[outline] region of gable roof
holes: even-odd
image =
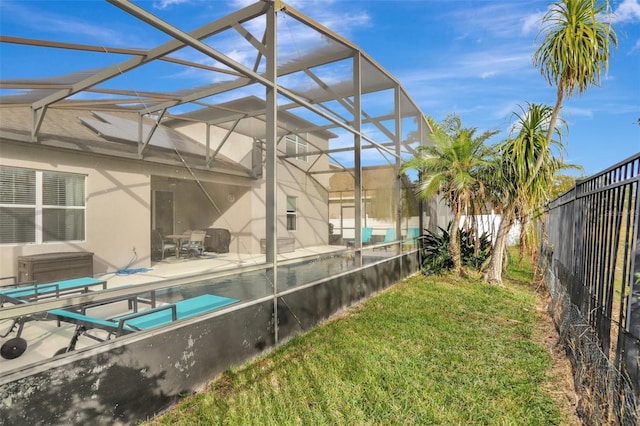
[[[178,126],[187,122],[202,122],[213,123],[217,126],[228,130],[233,128],[235,132],[258,139],[266,139],[266,105],[265,101],[255,96],[249,96],[178,115],[174,115],[162,123],[167,126]],[[312,133],[325,140],[337,137],[334,133],[317,127],[315,124],[287,111],[278,111],[278,127],[277,132],[279,136],[294,133]]]
[[[126,111],[105,113],[85,110],[62,109],[56,108],[49,111],[42,123],[37,144],[89,153],[141,160],[165,164],[178,164],[182,166],[184,161],[191,167],[201,169],[210,169],[217,172],[247,176],[251,176],[251,171],[219,153],[208,168],[205,163],[206,149],[204,145],[160,123],[140,156],[140,145],[138,141],[138,114]],[[0,140],[34,144],[31,140],[31,110],[27,107],[2,107],[0,115]],[[146,118],[143,123],[143,135],[148,135],[154,124],[153,120]]]

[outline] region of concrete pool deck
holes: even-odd
[[[250,254],[227,253],[221,254],[207,253],[197,258],[178,259],[170,258],[155,263],[149,268],[132,269],[133,274],[108,273],[95,276],[107,281],[107,289],[136,285],[193,276],[195,281],[199,275],[235,270],[252,266],[259,266],[265,263],[265,254]],[[68,345],[74,333],[76,325],[52,320],[33,320],[25,323],[21,336],[28,344],[26,351],[20,356],[14,359],[0,358],[0,375],[4,374],[52,357],[59,350]],[[278,262],[326,255],[345,251],[344,246],[314,246],[279,255]],[[127,313],[129,308],[124,300],[104,307],[92,309],[91,315],[101,318],[112,318]],[[97,341],[85,336],[78,339],[76,350],[96,345]],[[0,333],[5,334],[11,325],[12,320],[0,320]],[[92,329],[91,333],[103,339],[107,337],[107,332]],[[16,336],[15,329],[0,341],[1,345]],[[147,309],[149,305],[142,305],[140,309]]]

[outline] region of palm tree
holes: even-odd
[[[541,44],[533,55],[533,63],[541,72],[550,85],[555,85],[557,90],[557,100],[551,116],[546,135],[547,145],[551,143],[560,109],[565,95],[569,98],[576,92],[581,95],[593,84],[600,86],[603,72],[607,71],[610,52],[610,44],[617,48],[617,36],[610,22],[601,21],[602,17],[609,16],[609,2],[597,0],[562,0],[552,4],[542,20],[543,25],[540,34],[544,36]],[[542,165],[543,157],[539,156],[532,177]]]
[[[558,128],[554,127],[557,139],[547,143],[546,134],[552,110],[549,106],[537,104],[528,104],[526,109],[521,107],[522,113],[514,112],[515,122],[509,138],[499,146],[499,157],[496,163],[492,188],[501,208],[501,220],[485,277],[488,281],[501,284],[503,261],[508,233],[516,218],[529,217],[532,211],[549,199],[549,190],[552,186],[556,172],[564,167],[562,160],[554,155],[551,145],[555,145],[558,152],[562,153],[561,134]],[[535,166],[538,162],[542,165],[537,171]]]
[[[437,123],[430,117],[426,117],[432,129],[430,138],[434,145],[419,148],[413,157],[404,163],[401,169],[402,173],[410,169],[418,170],[422,178],[417,187],[417,194],[420,198],[428,200],[437,195],[441,195],[447,202],[453,213],[454,217],[450,237],[449,248],[456,273],[463,275],[461,263],[459,239],[459,224],[462,213],[469,204],[474,195],[483,191],[484,185],[478,178],[480,170],[488,164],[486,160],[488,149],[483,143],[498,131],[487,131],[476,137],[477,128],[463,128],[460,117],[449,115],[441,123]]]

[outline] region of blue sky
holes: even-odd
[[[555,91],[532,65],[531,57],[536,47],[541,18],[548,6],[548,1],[514,0],[505,1],[409,0],[294,0],[287,3],[356,44],[398,79],[423,111],[439,121],[451,112],[461,117],[465,126],[486,130],[501,130],[498,139],[506,137],[513,113],[528,102],[554,105]],[[582,165],[587,176],[640,152],[640,5],[637,0],[611,1],[619,44],[611,57],[609,70],[600,87],[593,87],[586,94],[565,100],[562,114],[569,126],[565,137],[566,161]],[[0,4],[0,31],[3,35],[121,47],[149,47],[162,43],[167,37],[111,5],[98,1],[25,1],[3,0]],[[248,4],[253,1],[166,0],[137,2],[146,9],[184,30],[190,30]],[[26,55],[4,42],[0,47],[0,78],[63,75],[66,61],[72,62],[61,51],[55,59],[46,59],[36,53]],[[225,50],[238,61],[249,60],[241,49],[229,44]],[[207,84],[203,75],[200,84]]]

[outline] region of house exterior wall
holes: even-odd
[[[328,177],[321,175],[317,180],[304,172],[310,165],[314,165],[314,169],[327,170],[329,161],[327,156],[309,156],[306,162],[293,157],[287,161],[278,157],[276,168],[277,192],[276,196],[277,214],[277,238],[294,238],[296,248],[328,244]],[[250,192],[232,195],[234,202],[225,215],[217,218],[212,227],[226,228],[231,230],[231,250],[241,253],[260,253],[260,240],[265,238],[266,188],[266,171],[263,166],[262,178],[255,181]],[[248,168],[252,168],[252,159],[253,139],[239,134],[232,134],[221,148],[220,153]],[[286,196],[293,196],[298,198],[297,231],[287,231]],[[202,143],[206,140],[206,125],[199,123],[174,128],[176,130]],[[213,151],[217,149],[221,141],[227,134],[226,130],[210,126],[210,144]],[[308,137],[310,143],[323,149],[328,148],[328,142],[310,133]],[[279,155],[284,154],[284,138],[279,144]]]
[[[242,253],[260,253],[260,239],[265,239],[265,170],[260,179],[223,175],[205,171],[191,171],[186,168],[68,150],[29,143],[0,140],[1,165],[86,175],[85,241],[77,241],[35,244],[0,244],[0,276],[17,275],[17,257],[45,253],[86,251],[94,253],[94,274],[113,272],[126,268],[150,267],[152,261],[151,242],[153,191],[160,190],[174,192],[174,232],[179,233],[189,229],[224,228],[231,232],[231,251]],[[326,186],[304,172],[309,167],[328,168],[327,156],[310,156],[306,162],[295,158],[286,161],[279,158],[277,164],[277,237],[294,238],[296,248],[328,244],[328,196]],[[253,138],[233,133],[219,152],[251,169],[252,164]],[[296,196],[298,201],[297,227],[295,231],[287,231],[286,196]],[[206,126],[197,124],[179,130],[204,144]],[[212,127],[214,134],[211,145],[214,151],[227,132]],[[310,142],[325,149],[329,142],[309,134]],[[280,152],[285,153],[283,141]]]
[[[264,234],[264,222],[265,210],[264,203],[259,200],[260,189],[264,186],[256,179],[248,192],[229,191],[222,202],[229,205],[225,215],[221,215],[213,219],[211,227],[228,229],[231,233],[230,251],[241,253],[259,253],[259,237]],[[253,139],[239,134],[231,134],[221,148],[220,144],[227,135],[227,130],[214,126],[209,126],[210,136],[210,148],[213,153],[220,147],[219,153],[233,160],[250,169],[252,168],[252,157]],[[203,123],[195,123],[182,126],[173,127],[178,131],[205,145],[207,126]],[[211,188],[210,194],[220,194],[218,190]],[[262,223],[261,234],[255,234],[261,230],[257,223]]]
[[[250,223],[251,215],[246,203],[251,201],[251,187],[256,183],[250,179],[201,173],[197,173],[199,186],[187,169],[133,160],[88,154],[32,144],[0,141],[0,165],[51,171],[74,173],[85,175],[86,194],[85,241],[79,241],[33,244],[10,244],[0,245],[0,276],[17,275],[17,257],[45,253],[86,251],[94,253],[94,274],[113,272],[126,268],[151,267],[151,231],[152,191],[160,189],[173,192],[175,207],[175,232],[212,227],[226,228],[233,232],[238,229],[236,223]],[[228,194],[236,194],[234,201],[241,200],[239,205],[231,201]]]
[[[150,228],[150,176],[148,170],[135,162],[124,160],[118,160],[75,152],[71,155],[66,151],[29,144],[0,141],[0,165],[81,174],[86,176],[86,207],[85,220],[86,232],[84,241],[60,242],[37,244],[14,244],[0,245],[0,276],[17,275],[17,257],[42,253],[88,251],[94,253],[94,273],[98,274],[109,271],[116,271],[128,265],[134,257],[134,247],[138,258],[133,264],[139,266],[150,266],[149,232]]]
[[[253,143],[253,138],[235,133],[226,140],[220,149],[219,153],[247,168],[251,170],[252,164],[251,152]],[[193,139],[201,142],[204,146],[206,143],[206,124],[202,123],[195,123],[184,126],[175,127],[176,130]],[[227,135],[228,131],[222,128],[214,126],[209,126],[210,132],[210,147],[213,153],[217,150],[220,144]]]
[[[277,188],[276,199],[277,221],[277,238],[294,238],[295,248],[328,244],[328,189],[320,182],[304,172],[318,157],[310,155],[307,162],[293,158],[286,161],[279,157],[276,164],[276,174]],[[259,250],[259,240],[265,237],[265,187],[266,183],[263,179],[254,194],[254,219],[252,224],[254,239],[252,248],[255,252]],[[287,196],[297,197],[297,229],[293,231],[287,231]],[[329,143],[310,134],[308,139],[315,145],[326,148]],[[329,166],[327,156],[322,156],[315,165],[325,169]],[[284,150],[283,146],[279,149]]]

